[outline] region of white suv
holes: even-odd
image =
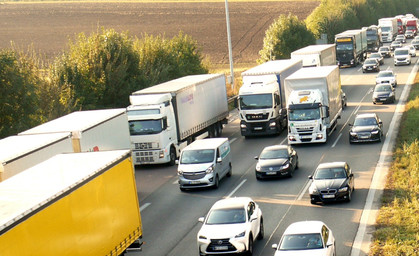
[[[253,252],[253,244],[256,239],[262,239],[264,235],[263,221],[262,212],[258,205],[249,197],[237,197],[224,199],[217,201],[212,207],[206,217],[198,218],[203,224],[197,235],[197,242],[199,251],[199,255],[222,254],[231,254],[246,253],[251,256]]]
[[[403,64],[408,65],[412,64],[411,63],[411,57],[409,53],[409,49],[404,47],[400,48],[399,48],[394,51],[394,64],[395,66]]]

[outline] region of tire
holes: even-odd
[[[350,202],[352,197],[352,192],[354,191],[350,191],[349,195],[348,193],[348,199],[347,197],[346,202],[350,203],[348,202]]]
[[[293,174],[294,170],[290,171],[290,173],[288,175],[289,178],[292,178],[293,176]]]
[[[222,134],[222,130],[223,128],[221,123],[219,123],[221,122],[217,123],[218,132],[218,136],[219,138]]]
[[[187,190],[185,188],[179,187],[180,191],[185,192]]]
[[[263,217],[261,217],[260,224],[260,228],[259,233],[257,237],[258,240],[262,240],[264,237],[264,228],[263,221]]]
[[[220,176],[216,175],[215,180],[214,187],[213,185],[214,189],[217,189],[219,186],[219,177]]]
[[[299,162],[297,157],[296,165],[295,169],[299,169]]]
[[[253,254],[253,239],[252,235],[250,235],[248,245],[248,249],[247,254],[248,256],[252,256]]]
[[[317,203],[317,201],[314,201],[310,199],[310,203],[313,205],[316,205]]]
[[[231,177],[232,175],[232,165],[233,164],[229,163],[229,171],[226,175],[227,177]]]
[[[381,132],[380,135],[378,142],[381,142],[382,140],[383,134]]]
[[[174,166],[175,165],[176,157],[176,153],[174,148],[172,146],[170,149],[170,159],[169,164],[170,166]]]
[[[213,131],[214,137],[215,138],[220,136],[220,135],[218,127],[218,123],[214,123],[216,124],[213,124],[213,129],[214,133]]]

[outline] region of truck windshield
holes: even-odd
[[[193,164],[208,163],[213,162],[215,154],[215,150],[213,149],[202,149],[200,150],[186,150],[182,153],[180,161],[181,164]]]
[[[340,43],[336,45],[336,50],[339,51],[352,51],[353,49],[353,44],[349,43]]]
[[[163,120],[160,119],[156,120],[139,120],[129,121],[129,126],[130,134],[133,135],[141,135],[152,134],[156,134],[160,133],[163,129],[162,121]]]
[[[289,110],[289,120],[292,121],[298,121],[315,120],[320,119],[320,109],[318,108],[314,109],[297,109]]]
[[[243,110],[257,109],[272,108],[272,102],[273,104],[272,98],[272,94],[256,94],[254,95],[246,95],[240,96],[240,108]]]
[[[381,28],[382,32],[390,32],[391,28],[389,27],[383,27]]]

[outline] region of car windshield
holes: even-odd
[[[389,72],[380,72],[378,75],[378,77],[392,77],[393,75],[393,73]]]
[[[372,54],[371,53],[370,58],[381,58],[381,55],[380,54],[374,53],[375,54]]]
[[[266,149],[261,152],[259,159],[273,159],[284,158],[288,158],[288,150],[286,149]]]
[[[246,221],[246,216],[244,208],[232,208],[228,209],[216,209],[210,212],[210,213],[206,222],[206,224],[212,225],[229,224],[245,223]]]
[[[158,120],[141,120],[129,121],[129,127],[130,135],[138,135],[155,134],[160,133],[163,129],[162,120],[160,119],[156,119]]]
[[[240,96],[240,107],[242,110],[257,109],[271,108],[273,104],[272,98],[272,94],[256,94],[252,95],[244,95]]]
[[[376,61],[373,59],[367,59],[366,61],[365,59],[365,64],[376,64]]]
[[[315,175],[314,174],[314,179],[335,179],[346,178],[346,173],[344,169],[339,167],[340,168],[327,168],[317,169]]]
[[[374,91],[377,92],[390,92],[392,91],[391,87],[392,89],[391,85],[378,85],[376,86]]]
[[[284,236],[281,241],[281,246],[280,244],[279,250],[303,250],[320,249],[324,248],[322,238],[320,234],[321,233],[312,233],[310,234],[296,234],[284,235]]]
[[[399,50],[401,51],[397,51],[393,54],[396,55],[408,55],[408,50]]]
[[[320,109],[318,108],[314,109],[297,109],[289,110],[289,120],[292,121],[298,121],[315,120],[320,119]]]
[[[368,126],[377,125],[377,123],[375,119],[376,118],[356,118],[354,124],[354,126]]]
[[[381,51],[389,51],[389,48],[387,47],[382,47],[378,50]]]
[[[192,164],[209,163],[213,161],[214,160],[215,150],[213,149],[203,149],[199,150],[187,150],[183,151],[181,156],[180,163],[183,164]]]

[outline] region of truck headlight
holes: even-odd
[[[214,167],[212,164],[210,167],[206,169],[206,173],[208,174],[213,173],[214,169]]]
[[[241,124],[240,127],[245,129],[246,128],[247,128],[246,124]]]
[[[163,150],[162,149],[159,153],[159,158],[164,158],[164,154],[165,155]]]
[[[323,138],[323,134],[317,134],[316,139],[322,139]]]

